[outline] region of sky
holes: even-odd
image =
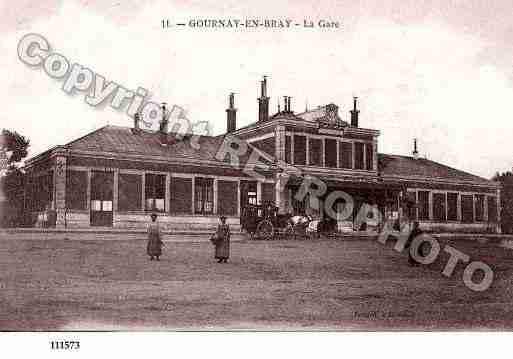
[[[360,126],[381,130],[378,147],[379,152],[411,155],[413,139],[418,138],[420,154],[432,160],[488,178],[498,171],[512,170],[513,162],[512,148],[513,140],[513,16],[511,1],[444,0],[386,1],[369,0],[333,1],[261,1],[257,4],[241,1],[95,1],[91,0],[41,1],[18,0],[0,3],[0,94],[5,107],[0,115],[1,127],[17,130],[31,140],[30,157],[54,146],[66,143],[106,124],[132,126],[132,121],[125,112],[105,106],[98,108],[86,104],[84,91],[69,95],[61,89],[64,81],[51,78],[39,67],[32,68],[21,62],[17,55],[18,42],[27,33],[41,34],[49,41],[52,51],[62,54],[72,63],[78,63],[128,89],[146,88],[150,93],[148,100],[183,106],[190,121],[209,121],[215,135],[225,132],[228,94],[234,91],[239,128],[257,120],[259,81],[267,74],[271,114],[276,111],[278,98],[292,95],[292,108],[295,112],[333,102],[340,106],[339,113],[348,122],[353,96],[359,96]],[[300,22],[304,19],[338,21],[342,29],[308,29],[266,30],[196,29],[187,27],[163,29],[160,22],[164,18],[174,22],[187,22],[192,19],[290,19]]]

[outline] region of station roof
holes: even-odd
[[[79,150],[83,151],[117,153],[127,155],[139,155],[167,157],[177,159],[207,160],[227,164],[229,159],[222,161],[217,160],[215,156],[223,142],[225,136],[199,136],[189,137],[179,140],[172,134],[167,135],[163,138],[161,134],[154,131],[140,130],[134,132],[133,128],[108,125],[92,132],[63,146],[69,150]],[[433,180],[444,180],[450,182],[469,182],[486,185],[493,185],[492,181],[427,159],[398,155],[378,154],[378,173],[385,178],[390,177],[428,181]],[[249,154],[240,157],[240,162],[244,164],[249,159]],[[166,147],[162,145],[163,141],[167,143]]]

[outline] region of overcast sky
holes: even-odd
[[[511,1],[444,0],[386,1],[371,0],[331,1],[261,1],[257,4],[246,5],[241,1],[80,1],[1,1],[0,10],[0,84],[0,94],[4,104],[0,119],[3,127],[14,129],[29,137],[32,156],[58,144],[62,144],[108,123],[129,126],[133,123],[124,112],[106,108],[92,108],[84,102],[84,92],[70,97],[61,90],[62,82],[51,78],[41,68],[30,68],[17,58],[17,43],[25,33],[39,33],[47,38],[53,50],[129,89],[146,88],[151,92],[150,100],[180,105],[186,109],[192,121],[210,121],[216,135],[226,130],[225,111],[228,93],[234,91],[239,127],[257,120],[258,82],[263,74],[268,74],[272,113],[276,111],[278,97],[292,95],[292,108],[298,112],[304,111],[306,101],[310,107],[333,102],[339,105],[341,116],[348,121],[353,94],[360,97],[361,127],[380,129],[379,152],[399,154],[411,154],[413,138],[418,137],[420,153],[433,160],[489,178],[497,171],[510,170],[513,164],[513,14]],[[201,18],[265,18],[302,20],[306,18],[316,21],[323,19],[341,21],[343,29],[329,30],[295,28],[287,30],[247,30],[174,28],[162,30],[160,22],[163,17],[178,22]]]

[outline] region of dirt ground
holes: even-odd
[[[486,262],[494,269],[495,277],[492,287],[482,292],[473,292],[463,284],[461,263],[450,279],[441,274],[449,255],[442,251],[436,262],[428,266],[409,267],[406,256],[374,240],[254,241],[233,241],[230,262],[218,265],[213,258],[213,248],[209,242],[167,242],[161,262],[150,261],[145,254],[145,240],[120,240],[114,241],[49,239],[39,240],[4,238],[0,239],[0,330],[225,330],[298,330],[326,329],[331,330],[404,330],[441,329],[445,330],[513,328],[512,278],[513,252],[496,244],[465,240],[452,240],[450,245],[478,260]]]

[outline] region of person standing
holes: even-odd
[[[219,263],[226,263],[229,257],[230,251],[230,229],[228,224],[226,224],[226,217],[221,215],[220,219],[220,223],[217,228],[215,235],[215,259],[217,259]]]
[[[147,253],[150,257],[150,260],[154,260],[155,257],[158,262],[162,253],[162,247],[163,245],[162,236],[158,222],[156,221],[157,217],[157,213],[151,213],[151,222],[148,226],[148,236]]]

